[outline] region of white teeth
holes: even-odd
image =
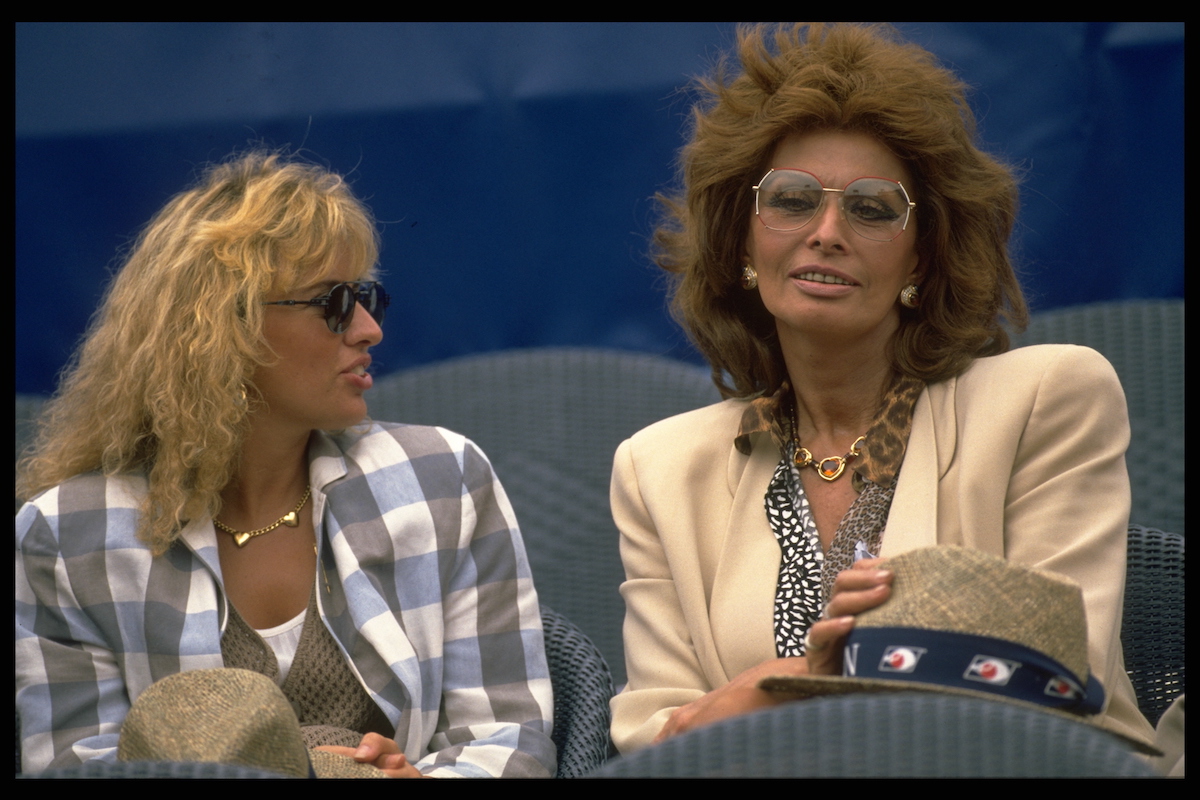
[[[365,367],[360,365],[353,368],[352,370],[353,374],[360,376],[365,376],[366,372]]]
[[[798,279],[831,284],[848,285],[852,285],[849,281],[835,276],[812,272],[797,275]]]

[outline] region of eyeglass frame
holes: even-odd
[[[330,331],[339,335],[344,334],[352,322],[357,306],[361,304],[378,325],[382,326],[390,298],[380,281],[352,281],[336,283],[323,295],[307,300],[264,301],[261,305],[304,306],[316,306],[325,308],[324,319]],[[333,293],[344,286],[353,287],[352,292],[354,303],[350,306],[343,319],[339,320],[332,302]],[[367,308],[371,292],[375,292],[378,315]]]
[[[838,204],[839,213],[856,234],[869,241],[892,242],[905,232],[913,211],[917,205],[911,198],[907,190],[900,181],[877,176],[860,176],[851,180],[841,189],[828,188],[824,186],[819,177],[807,170],[791,168],[770,168],[752,188],[755,195],[755,213],[760,222],[769,230],[780,232],[790,232],[802,229],[816,218],[823,208],[826,193],[842,194]],[[885,181],[897,185],[901,190],[905,203],[905,218],[899,232],[889,239],[873,239],[860,232],[846,215],[844,205],[845,191],[852,184],[864,179]],[[771,227],[763,218],[759,210],[759,192],[763,183],[775,172],[799,172],[810,176],[816,181],[822,192],[821,201],[809,219],[796,227],[784,229]]]

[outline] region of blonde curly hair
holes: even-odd
[[[752,184],[762,176],[776,144],[793,132],[844,130],[870,134],[903,161],[914,177],[913,198],[917,203],[918,254],[924,271],[918,311],[900,308],[901,325],[892,343],[891,359],[897,370],[932,383],[960,373],[973,358],[1005,351],[1009,342],[1002,320],[1020,330],[1028,313],[1006,247],[1017,213],[1017,186],[1011,170],[975,146],[975,120],[965,97],[966,86],[926,50],[900,40],[893,30],[884,26],[801,24],[739,28],[737,49],[740,71],[721,61],[713,77],[698,81],[700,100],[692,110],[692,135],[680,155],[680,192],[660,199],[666,212],[654,238],[655,261],[671,275],[672,312],[713,367],[714,381],[725,396],[745,397],[774,390],[787,378],[774,321],[756,292],[742,291],[739,282],[754,199]]]
[[[279,152],[252,151],[207,168],[194,186],[172,198],[140,232],[39,422],[38,437],[18,464],[16,496],[25,500],[78,474],[100,471],[107,475],[142,473],[149,483],[137,534],[158,556],[168,549],[188,519],[220,512],[220,492],[234,478],[255,393],[251,378],[273,356],[263,337],[263,301],[269,293],[285,293],[322,278],[343,258],[370,277],[378,259],[379,237],[372,215],[338,174]]]

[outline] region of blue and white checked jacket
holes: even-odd
[[[485,456],[466,438],[438,428],[374,423],[338,434],[315,433],[309,449],[314,520],[319,544],[318,604],[320,615],[372,698],[389,717],[405,755],[425,775],[540,776],[555,774],[551,688],[536,592],[512,509]],[[223,667],[220,641],[228,616],[212,519],[193,520],[167,555],[155,559],[135,535],[145,479],[92,474],[76,477],[32,499],[16,518],[16,700],[22,727],[23,770],[29,772],[96,759],[114,761],[119,730],[132,701],[156,680],[184,670]]]

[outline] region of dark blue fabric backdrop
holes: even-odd
[[[101,295],[118,250],[165,200],[192,180],[198,166],[254,142],[299,148],[349,176],[383,224],[383,268],[394,303],[376,361],[380,373],[470,352],[542,345],[594,345],[696,358],[664,310],[662,282],[645,255],[655,213],[651,196],[671,182],[689,102],[682,88],[732,42],[733,26],[722,24],[18,24],[16,28],[16,389],[49,393]],[[1183,25],[1166,23],[970,24],[900,24],[903,33],[934,52],[970,82],[986,148],[1022,169],[1024,190],[1016,244],[1023,281],[1034,309],[1121,298],[1182,296]]]

